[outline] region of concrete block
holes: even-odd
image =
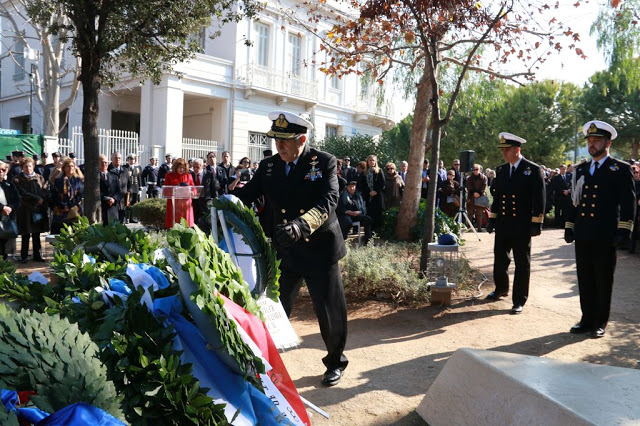
[[[634,425],[640,424],[640,370],[584,363],[566,362],[545,358],[492,351],[463,348],[456,351],[435,380],[417,409],[418,414],[431,426],[450,425]]]

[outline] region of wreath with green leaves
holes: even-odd
[[[119,405],[122,398],[118,396],[115,386],[107,377],[107,371],[99,358],[99,348],[90,338],[88,334],[82,333],[76,325],[57,315],[51,315],[25,310],[17,312],[4,309],[0,314],[0,333],[3,337],[0,341],[0,388],[22,391],[35,391],[36,395],[31,396],[31,401],[42,410],[52,413],[74,403],[85,402],[100,408],[119,418],[125,419]]]
[[[280,271],[279,267],[280,261],[277,257],[276,251],[269,242],[260,223],[253,210],[248,207],[242,207],[226,198],[222,197],[213,200],[213,206],[217,209],[223,211],[227,222],[232,226],[242,239],[252,250],[256,255],[253,256],[256,264],[257,278],[255,287],[252,292],[254,295],[258,296],[266,291],[267,297],[277,302],[279,295],[279,283]]]

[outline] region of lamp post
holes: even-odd
[[[575,122],[574,135],[574,153],[573,164],[577,164],[578,146],[578,115],[577,111],[573,110],[569,110],[568,112],[574,115]]]

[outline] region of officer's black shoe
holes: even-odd
[[[523,309],[523,306],[521,305],[514,305],[511,310],[510,313],[512,315],[516,315],[522,313]]]
[[[337,385],[340,381],[344,371],[340,368],[330,368],[325,372],[323,376],[322,383],[325,386],[332,386]]]
[[[582,323],[577,323],[577,324],[572,327],[571,326],[570,333],[575,334],[583,334],[592,331],[592,328],[584,326]]]
[[[486,300],[492,300],[496,301],[503,297],[505,297],[509,294],[507,293],[497,293],[494,291],[487,295]]]
[[[605,329],[603,328],[597,328],[592,331],[591,337],[596,338],[601,338],[605,336]]]

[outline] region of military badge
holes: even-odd
[[[273,163],[268,163],[267,166],[269,167],[271,167],[275,164]]]
[[[532,172],[530,167],[527,167],[523,173],[526,177],[527,176],[531,175],[531,171]]]
[[[306,174],[304,179],[307,180],[314,181],[322,178],[322,171],[314,166],[313,164],[313,166],[307,174]]]
[[[598,132],[598,129],[595,123],[591,123],[591,124],[588,130],[587,129],[587,134],[592,134]]]
[[[287,128],[289,124],[284,115],[285,114],[280,114],[278,118],[274,123],[277,127],[286,129]]]
[[[610,170],[615,172],[619,170],[619,166],[617,164],[613,164],[610,166]]]

